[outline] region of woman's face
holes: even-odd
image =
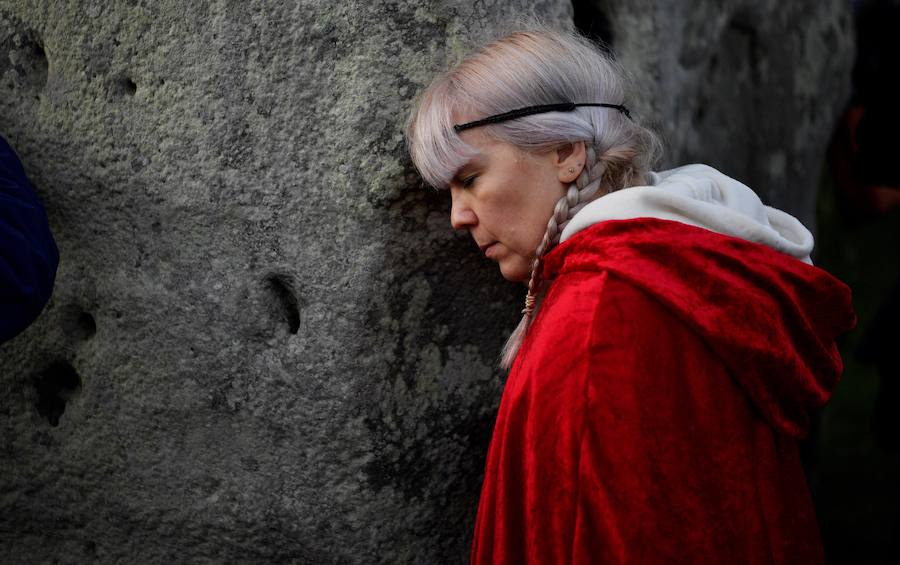
[[[460,134],[464,141],[479,150],[480,154],[459,169],[450,183],[452,201],[451,224],[454,229],[467,229],[481,250],[488,258],[497,262],[504,278],[513,281],[524,281],[530,276],[530,265],[536,249],[542,238],[556,203],[564,194],[569,183],[576,178],[583,162],[583,144],[580,148],[581,160],[577,164],[579,151],[569,146],[567,150],[553,150],[538,154],[523,151],[508,143],[490,138],[474,128]]]

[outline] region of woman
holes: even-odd
[[[660,146],[654,135],[631,118],[620,69],[588,41],[571,33],[540,30],[516,33],[486,45],[430,85],[412,113],[407,132],[411,157],[427,183],[451,190],[451,226],[468,230],[485,255],[498,263],[504,277],[529,285],[522,321],[506,345],[501,364],[511,366],[487,460],[472,552],[472,563],[658,563],[691,562],[814,563],[824,560],[813,510],[795,442],[807,432],[807,408],[824,404],[842,369],[834,338],[854,325],[848,288],[809,262],[813,237],[793,216],[763,205],[751,189],[707,166],[693,165],[659,173],[649,171]]]

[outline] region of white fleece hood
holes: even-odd
[[[756,194],[747,186],[706,165],[692,164],[665,171],[649,173],[650,185],[623,189],[604,196],[588,204],[569,221],[561,234],[560,243],[579,231],[599,222],[646,217],[676,221],[731,236],[762,244],[811,264],[810,254],[813,248],[813,236],[800,221],[783,211],[764,205]]]

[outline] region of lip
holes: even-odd
[[[486,257],[490,258],[491,251],[493,248],[498,242],[493,242],[488,244],[480,246],[481,251],[485,254]]]

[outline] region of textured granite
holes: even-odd
[[[467,237],[449,230],[447,195],[422,189],[404,153],[401,131],[411,96],[474,41],[527,11],[561,23],[572,19],[572,5],[559,1],[208,2],[102,1],[0,1],[0,131],[18,151],[46,207],[63,256],[54,297],[39,321],[0,350],[0,563],[177,563],[268,562],[325,563],[465,563],[484,457],[503,380],[494,367],[501,342],[515,323],[522,290],[501,280],[494,265],[479,257]],[[580,11],[604,17],[622,60],[632,68],[641,90],[635,108],[657,122],[670,141],[669,163],[703,159],[747,180],[769,198],[810,219],[822,147],[846,89],[850,26],[839,2],[620,1],[576,4]]]
[[[849,3],[843,0],[696,0],[685,2],[667,0],[597,0],[585,3],[604,14],[622,63],[633,71],[640,98],[635,105],[650,118],[667,141],[667,166],[704,161],[754,188],[768,204],[787,210],[815,229],[815,197],[828,138],[850,94],[850,72],[854,54],[852,18]]]

